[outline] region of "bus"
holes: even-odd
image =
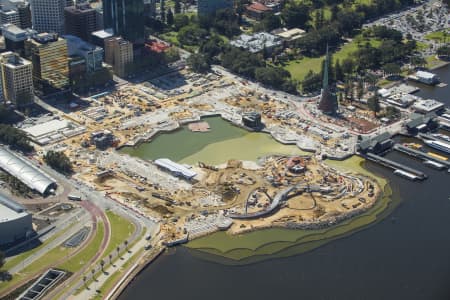
[[[69,194],[68,197],[69,200],[76,201],[81,201],[81,196],[73,195],[74,194]]]

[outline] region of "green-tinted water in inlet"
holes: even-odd
[[[395,207],[391,201],[391,192],[386,180],[380,177],[376,177],[380,185],[385,187],[386,192],[383,198],[370,210],[359,216],[343,222],[336,226],[319,230],[293,230],[278,228],[261,230],[237,236],[232,236],[224,232],[219,232],[193,241],[187,244],[188,248],[201,255],[216,259],[224,260],[228,263],[237,264],[247,263],[272,257],[281,257],[301,253],[319,246],[338,237],[344,236],[366,227],[380,219]],[[211,131],[202,133],[192,132],[185,126],[173,132],[160,134],[150,142],[144,143],[134,148],[123,148],[120,152],[146,159],[154,159],[166,157],[179,162],[190,164],[195,164],[199,161],[217,165],[225,162],[230,159],[249,160],[255,161],[259,157],[274,154],[306,154],[293,145],[283,145],[274,140],[270,135],[264,133],[250,132],[235,126],[219,117],[204,118],[210,125]],[[363,160],[357,157],[353,157],[342,162],[331,161],[327,163],[339,169],[375,176],[362,167]]]
[[[201,255],[205,258],[230,264],[246,264],[275,257],[284,257],[301,253],[315,248],[334,239],[353,233],[364,228],[370,224],[373,224],[382,219],[398,204],[398,198],[392,198],[392,193],[386,180],[380,177],[376,177],[365,169],[361,167],[363,160],[357,157],[353,157],[343,162],[329,161],[327,163],[335,167],[345,171],[351,171],[369,175],[375,178],[381,186],[384,186],[385,191],[384,195],[373,208],[362,214],[332,227],[318,230],[294,230],[278,228],[261,230],[236,236],[232,236],[224,232],[219,232],[203,238],[197,239],[187,244],[188,248],[195,250],[194,254],[214,254],[212,255]]]
[[[171,133],[163,133],[154,138],[151,142],[143,143],[136,147],[124,147],[119,152],[146,159],[170,158],[174,161],[191,164],[195,164],[199,161],[210,164],[220,164],[225,162],[230,159],[249,160],[255,161],[260,157],[272,154],[306,154],[294,145],[284,145],[279,143],[268,134],[256,132],[250,132],[233,125],[219,117],[211,117],[202,119],[208,122],[211,130],[207,132],[191,132],[186,125]]]

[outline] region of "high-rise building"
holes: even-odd
[[[66,7],[64,12],[65,20],[65,34],[72,35],[76,36],[86,41],[91,41],[91,33],[97,30],[96,17],[96,11],[87,3],[82,3],[75,6]]]
[[[335,115],[338,110],[338,104],[336,95],[334,85],[330,86],[329,73],[328,68],[329,70],[330,58],[328,50],[328,44],[327,46],[326,57],[325,61],[323,79],[323,85],[322,89],[321,96],[318,108],[325,114],[331,115]]]
[[[30,28],[32,27],[31,20],[31,14],[30,5],[27,1],[21,0],[3,0],[2,3],[2,9],[4,12],[9,11],[13,11],[13,13],[9,12],[10,16],[3,16],[3,18],[13,18],[14,20],[13,22],[5,20],[4,24],[5,23],[11,23],[23,29]],[[17,17],[18,21],[15,20]]]
[[[86,72],[92,73],[101,69],[102,67],[104,50],[102,48],[86,42],[78,37],[69,35],[65,35],[64,38],[67,42],[68,48],[68,53],[71,58],[76,56],[84,58],[86,66]]]
[[[66,0],[31,0],[31,4],[32,20],[33,28],[39,32],[53,33],[64,34],[64,9],[66,6]]]
[[[57,34],[41,33],[26,41],[25,42],[25,55],[28,55],[33,65],[33,77],[34,87],[37,93],[41,95],[47,95],[67,91],[69,87],[68,51],[67,46],[67,40],[60,38]]]
[[[19,2],[16,7],[19,15],[20,23],[20,28],[24,29],[28,28],[32,28],[32,21],[30,4],[29,3],[24,1],[25,2]]]
[[[103,0],[104,28],[112,28],[115,35],[120,36],[134,44],[143,44],[145,39],[144,34],[144,0]]]
[[[16,52],[23,55],[24,47],[24,41],[37,33],[31,29],[22,29],[15,25],[11,24],[5,24],[2,29],[2,35],[4,36],[5,42],[6,50]]]
[[[3,24],[12,24],[20,27],[20,20],[19,13],[15,10],[2,9],[1,11],[0,9],[0,23]]]
[[[114,73],[118,75],[119,77],[123,77],[127,75],[127,66],[133,62],[133,45],[129,42],[120,37],[113,37],[105,40],[105,62],[113,66]]]
[[[217,10],[231,8],[233,7],[233,0],[198,0],[198,15],[201,16],[207,16],[212,14],[216,12]]]
[[[32,104],[34,101],[33,87],[32,68],[31,62],[20,57],[17,53],[11,52],[6,52],[1,54],[0,55],[0,62],[2,77],[3,93],[5,101],[9,101],[17,107],[23,107]]]

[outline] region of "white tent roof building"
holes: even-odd
[[[8,150],[3,147],[0,147],[0,168],[11,175],[17,178],[31,189],[36,191],[43,195],[50,193],[52,189],[56,189],[57,184],[55,180],[51,177],[40,170],[29,162]]]

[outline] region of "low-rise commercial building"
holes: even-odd
[[[273,51],[277,47],[282,46],[283,42],[281,38],[277,36],[270,34],[266,32],[260,32],[252,35],[242,34],[236,39],[230,42],[231,45],[248,51],[252,53],[258,53],[264,50],[269,52]]]
[[[13,244],[16,242],[21,241],[33,234],[32,215],[27,212],[24,207],[15,202],[0,194],[0,245],[4,245]]]
[[[444,104],[436,100],[432,99],[420,99],[415,102],[412,107],[417,112],[426,114],[429,113],[434,112],[438,112],[444,109],[445,108]]]
[[[254,2],[246,6],[246,8],[245,12],[247,16],[254,19],[259,20],[263,19],[265,16],[272,12],[272,9],[263,4],[259,2]]]
[[[57,186],[56,181],[48,175],[34,166],[31,162],[27,161],[26,159],[15,154],[3,147],[0,147],[0,169],[15,177],[22,182],[32,190],[44,195],[54,192]]]

